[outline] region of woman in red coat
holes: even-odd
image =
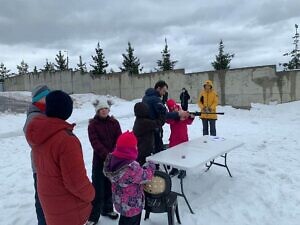
[[[82,151],[80,142],[76,136],[72,132],[74,126],[64,121],[71,115],[73,107],[73,102],[69,95],[61,91],[52,91],[46,98],[46,116],[37,116],[29,123],[26,132],[26,138],[32,147],[33,153],[33,158],[36,166],[37,176],[37,182],[38,192],[46,220],[47,225],[82,225],[86,223],[90,214],[92,207],[91,203],[95,196],[95,192],[93,187],[87,176],[84,164]]]

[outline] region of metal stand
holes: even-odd
[[[181,193],[177,193],[178,196],[183,197],[189,209],[192,214],[195,214],[184,192],[183,180],[186,176],[186,171],[184,170],[180,170],[179,172],[178,179],[180,179],[180,181]],[[215,159],[209,162],[209,164],[206,164],[207,169],[204,171],[206,172],[210,169],[212,165],[215,165],[219,166],[224,167],[226,168],[228,173],[231,178],[232,176],[227,164],[227,153],[223,154],[225,155],[221,155],[222,158],[224,158],[224,164],[218,163],[215,162]],[[165,170],[167,174],[168,172],[166,165],[163,165],[163,166]]]
[[[189,209],[192,214],[195,214],[192,209],[190,205],[184,192],[183,183],[183,179],[184,179],[186,175],[186,171],[182,170],[180,170],[178,177],[180,179],[181,193],[177,193],[177,195],[183,197]]]
[[[225,155],[220,156],[223,158],[224,158],[224,164],[222,164],[214,162],[215,159],[209,162],[209,165],[206,164],[207,169],[204,171],[206,172],[210,169],[212,165],[216,165],[218,166],[225,167],[227,170],[230,177],[232,177],[232,176],[227,164],[227,154],[226,152]]]

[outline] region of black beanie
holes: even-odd
[[[58,90],[49,93],[46,97],[46,114],[48,117],[52,117],[59,118],[63,120],[67,120],[71,115],[73,110],[73,102],[70,96],[66,93],[62,91]]]

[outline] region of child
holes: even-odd
[[[215,114],[207,114],[210,113],[216,113],[216,109],[218,104],[218,95],[216,91],[214,90],[212,81],[208,80],[207,80],[203,86],[204,89],[200,92],[199,98],[198,101],[198,105],[201,110],[201,115],[200,117],[202,121],[203,125],[203,136],[209,134],[209,128],[210,130],[210,135],[212,136],[216,136],[216,125],[217,115]]]
[[[136,160],[138,155],[137,142],[135,135],[131,132],[127,131],[120,136],[117,141],[116,147],[112,154],[109,154],[105,162],[103,172],[111,181],[112,185],[113,201],[115,208],[120,214],[119,225],[139,225],[141,220],[141,214],[144,207],[144,196],[143,185],[151,180],[153,176],[155,168],[155,164],[151,163],[152,162],[146,163],[142,168]]]
[[[195,117],[194,115],[189,115],[191,116],[182,120],[174,120],[170,119],[166,120],[166,123],[170,124],[171,134],[170,133],[169,144],[169,148],[177,145],[181,143],[189,141],[188,140],[188,134],[187,125],[191,125]],[[167,102],[167,106],[170,112],[176,112],[182,109],[181,108],[178,104],[177,106],[176,102],[172,99],[169,99]],[[171,176],[174,176],[178,174],[178,170],[175,168],[173,168],[170,173]]]
[[[154,134],[155,130],[162,126],[164,123],[163,119],[159,120],[154,120],[150,119],[148,105],[145,104],[141,102],[135,104],[134,108],[134,112],[136,117],[133,128],[133,131],[138,140],[138,157],[137,161],[142,165],[146,162],[146,157],[150,156],[154,151],[155,147],[154,140]]]

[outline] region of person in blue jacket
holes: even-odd
[[[149,115],[150,119],[156,120],[159,119],[165,119],[163,120],[170,119],[179,120],[182,118],[187,118],[189,117],[189,113],[185,111],[173,112],[169,112],[163,103],[161,98],[165,95],[168,90],[168,86],[166,82],[162,80],[160,80],[155,84],[154,88],[150,88],[146,90],[145,95],[143,98],[142,102],[148,105],[149,109]],[[154,134],[155,144],[155,153],[162,151],[164,148],[162,139],[163,137],[163,131],[162,126],[157,129],[156,129]]]

